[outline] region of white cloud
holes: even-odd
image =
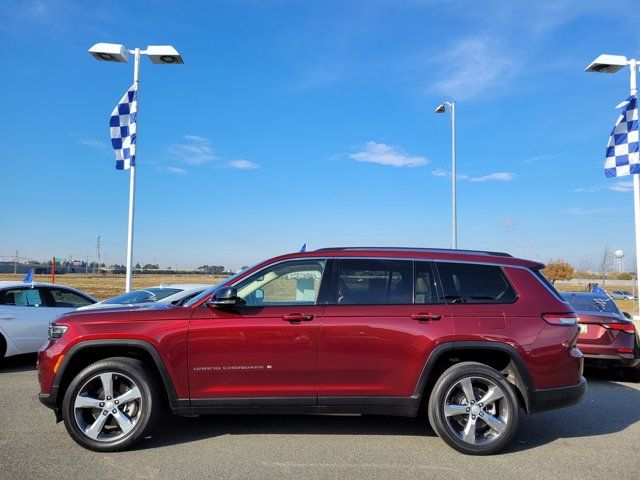
[[[512,218],[506,218],[503,222],[504,225],[507,230],[512,229],[516,224],[516,220]]]
[[[550,160],[555,158],[555,155],[544,154],[543,155],[539,155],[528,158],[524,160],[524,163],[531,163],[541,161]]]
[[[247,160],[239,159],[237,160],[232,160],[228,162],[228,166],[232,168],[244,170],[248,170],[257,169],[259,168],[259,165],[253,162]]]
[[[591,209],[575,208],[570,208],[564,211],[570,215],[576,215],[580,216],[600,214],[610,210],[606,208],[595,208]]]
[[[424,165],[428,163],[427,157],[419,156],[411,156],[398,147],[370,141],[366,143],[363,151],[349,155],[350,159],[361,162],[366,162],[397,167],[415,167]]]
[[[457,174],[457,180],[464,180],[476,183],[481,183],[489,181],[508,181],[512,180],[517,176],[513,173],[509,172],[497,172],[477,177],[472,177],[466,174]],[[451,177],[450,173],[440,168],[439,168],[431,172],[432,176],[443,177]]]
[[[617,192],[627,193],[633,191],[633,180],[621,180],[615,183],[604,185],[588,187],[579,187],[572,190],[573,192],[584,193],[591,193],[600,191],[605,190],[609,190]]]
[[[470,177],[467,179],[471,182],[480,183],[490,181],[508,181],[512,180],[515,176],[515,174],[510,172],[497,172],[478,177]]]
[[[460,40],[452,48],[432,60],[440,66],[441,73],[431,88],[438,94],[458,100],[466,100],[482,96],[491,91],[496,91],[517,74],[517,63],[513,55],[500,47],[495,40],[487,36],[478,36]]]
[[[107,148],[107,143],[105,142],[93,139],[79,139],[77,140],[80,144],[94,148],[101,149]]]
[[[179,175],[185,175],[187,174],[187,170],[183,168],[170,166],[164,166],[159,169],[168,173]]]
[[[211,140],[207,138],[195,135],[185,135],[183,138],[187,141],[179,144],[172,144],[166,149],[172,160],[191,165],[197,165],[215,160],[217,159],[213,149]]]

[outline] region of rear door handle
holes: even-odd
[[[4,320],[8,320],[16,318],[12,315],[0,315],[0,319]]]
[[[436,321],[441,319],[442,315],[426,313],[417,313],[411,314],[411,318],[414,320],[419,321]]]
[[[307,315],[300,313],[292,313],[290,314],[286,314],[282,316],[282,320],[292,322],[309,321],[313,320],[314,316],[315,315]]]

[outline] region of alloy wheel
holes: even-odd
[[[94,376],[83,384],[74,400],[74,417],[78,427],[88,438],[100,442],[110,442],[119,440],[131,433],[141,416],[143,407],[142,396],[140,389],[131,378],[120,373],[114,372],[105,372]]]
[[[494,382],[484,377],[467,376],[460,379],[449,388],[445,396],[444,409],[444,417],[449,428],[457,437],[466,443],[474,445],[479,445],[493,443],[506,431],[512,416],[511,407],[502,388]]]

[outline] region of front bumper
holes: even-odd
[[[528,405],[528,413],[537,413],[555,409],[562,408],[574,405],[580,402],[583,398],[587,391],[587,383],[585,378],[582,376],[580,382],[576,385],[565,387],[542,389],[532,389],[528,391],[529,400]]]

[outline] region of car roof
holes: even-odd
[[[516,258],[507,253],[481,250],[466,250],[435,248],[409,247],[330,247],[307,252],[298,252],[283,256],[278,258],[330,257],[358,257],[412,259],[461,261],[468,262],[498,264],[507,266],[511,265],[528,268],[541,268],[545,266],[539,262]]]

